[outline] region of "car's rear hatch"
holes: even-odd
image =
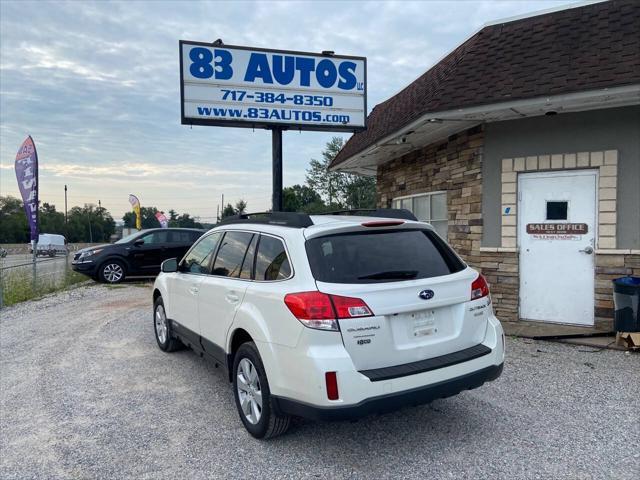
[[[364,317],[341,319],[339,323],[344,344],[358,370],[367,370],[406,364],[461,351],[480,344],[484,337],[489,309],[489,296],[471,302],[471,285],[478,275],[473,269],[467,267],[435,233],[424,224],[403,225],[387,227],[369,227],[310,238],[307,242],[307,252],[319,291],[333,295],[358,298],[366,303],[373,315]]]

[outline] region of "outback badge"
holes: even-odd
[[[419,297],[424,300],[428,300],[433,298],[434,296],[434,291],[429,289],[428,289],[420,291],[419,293]]]

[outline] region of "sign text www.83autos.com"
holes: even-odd
[[[182,124],[189,124],[249,127],[289,126],[303,130],[356,131],[365,128],[366,108],[366,58],[258,49],[233,46],[215,46],[198,42],[180,41],[182,116]]]

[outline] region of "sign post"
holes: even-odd
[[[283,206],[282,181],[283,172],[282,159],[282,135],[283,129],[280,127],[273,127],[272,130],[272,211],[282,211]]]
[[[331,52],[316,53],[276,50],[225,45],[220,41],[209,43],[180,40],[180,64],[181,124],[270,129],[272,133],[272,207],[274,211],[282,211],[282,131],[290,128],[299,130],[356,132],[366,129],[366,57],[338,56]]]

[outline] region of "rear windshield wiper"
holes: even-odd
[[[366,279],[410,279],[414,278],[418,275],[418,271],[406,270],[400,270],[396,271],[384,271],[358,277],[359,280]]]

